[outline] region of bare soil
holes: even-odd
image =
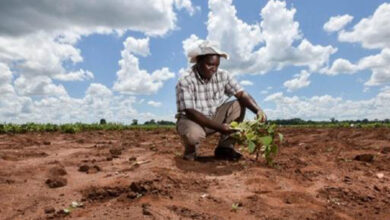
[[[263,159],[255,161],[252,156],[244,152],[244,159],[235,162],[213,159],[213,151],[219,135],[210,136],[199,149],[201,157],[200,161],[186,161],[181,158],[183,148],[174,129],[81,132],[77,134],[47,133],[7,134],[0,135],[0,219],[55,219],[59,218],[90,219],[390,219],[390,129],[383,128],[367,129],[352,128],[346,129],[284,128],[280,130],[285,136],[285,140],[275,161],[275,167],[267,167]],[[68,208],[73,201],[84,203],[82,207],[75,208],[68,214],[62,210]]]

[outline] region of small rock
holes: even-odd
[[[137,157],[133,157],[135,156],[131,157],[130,156],[129,161],[136,161],[137,159]]]
[[[44,210],[45,213],[47,214],[54,213],[55,212],[55,208],[53,207],[46,207]]]
[[[374,158],[374,155],[372,154],[359,154],[361,155],[356,155],[354,159],[354,160],[366,162],[373,162]]]
[[[377,173],[376,176],[380,179],[382,179],[384,176],[384,174],[382,173]]]
[[[51,142],[49,141],[44,141],[43,144],[46,145],[51,145]]]

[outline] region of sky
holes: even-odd
[[[230,56],[228,60],[222,59],[220,68],[227,70],[261,106],[270,119],[300,118],[310,120],[386,119],[390,117],[390,2],[377,0],[335,0],[323,1],[301,0],[297,1],[255,0],[244,1],[232,0],[141,0],[125,1],[117,0],[83,1],[76,0],[52,1],[39,0],[33,1],[1,0],[0,5],[0,122],[13,123],[37,122],[41,123],[98,122],[102,117],[109,122],[130,123],[134,118],[141,122],[153,119],[175,121],[176,108],[175,85],[180,76],[190,66],[186,54],[203,40],[215,41]]]

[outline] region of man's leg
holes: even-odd
[[[206,135],[204,128],[198,124],[191,120],[184,118],[180,118],[177,122],[177,126],[176,126],[178,134],[179,134],[184,145],[185,149],[183,157],[188,160],[192,160],[196,159],[196,151],[198,146],[200,145],[201,141],[205,139]]]
[[[241,106],[239,102],[236,99],[235,101],[231,101],[224,104],[220,106],[217,110],[216,116],[212,119],[220,123],[224,123],[229,124],[233,121],[242,122],[245,116],[245,107]],[[238,159],[241,155],[234,151],[234,144],[236,143],[235,139],[229,136],[230,135],[224,135],[222,133],[217,147],[215,152],[217,157],[219,153],[223,157],[224,154],[226,154],[228,158],[230,154],[231,155],[233,160],[234,159]],[[233,158],[236,157],[238,158]]]

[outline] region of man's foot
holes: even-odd
[[[195,161],[197,158],[195,151],[194,153],[188,153],[183,155],[183,159],[186,160],[191,161]]]
[[[232,148],[224,147],[217,147],[214,152],[215,158],[220,159],[227,160],[236,161],[242,158],[242,154],[239,153]]]

